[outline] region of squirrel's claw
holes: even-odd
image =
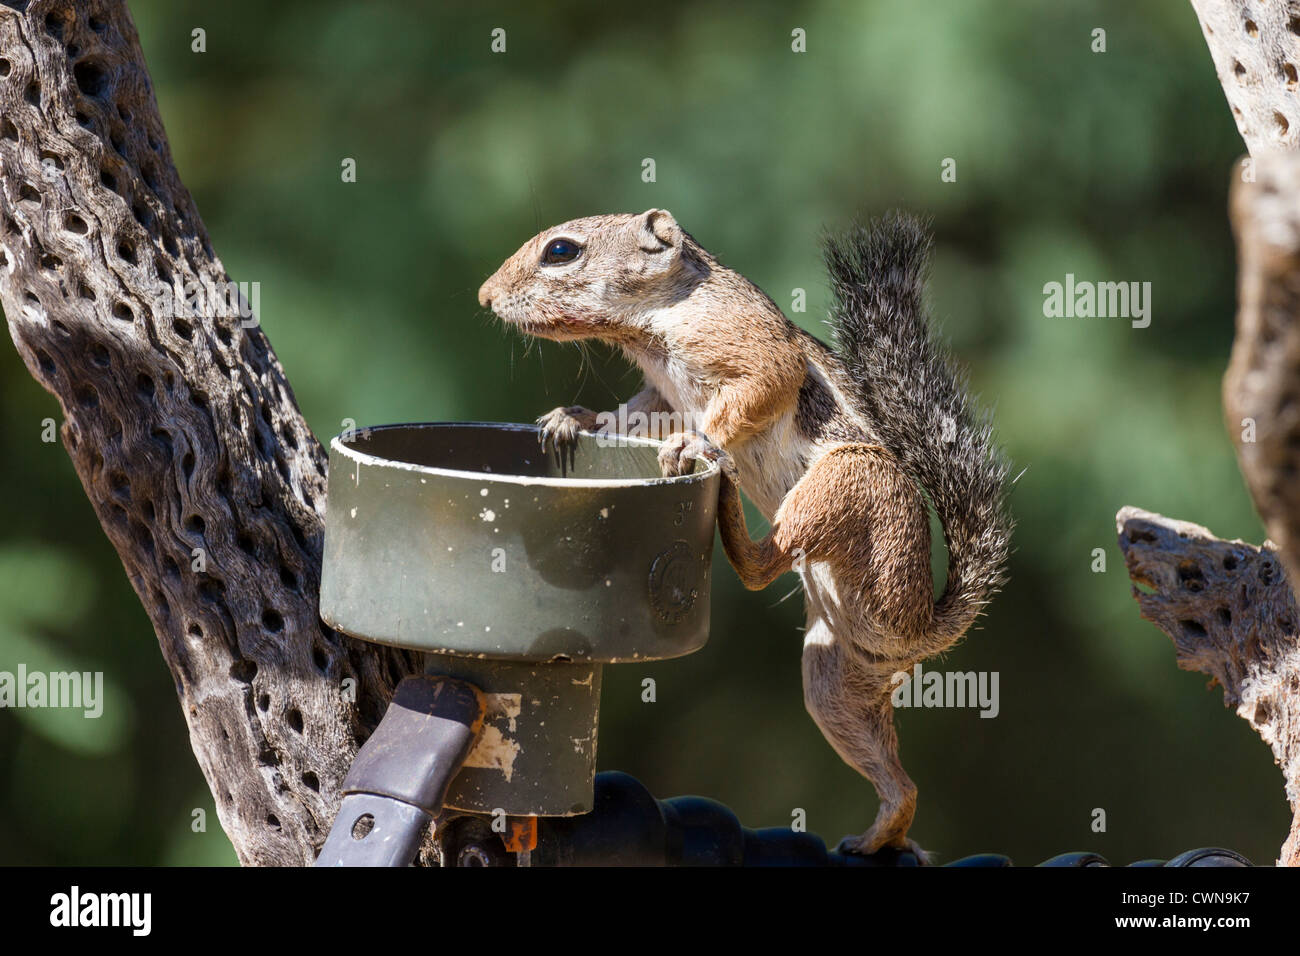
[[[685,431],[675,433],[665,440],[658,454],[658,460],[662,475],[666,477],[674,477],[691,473],[696,459],[715,462],[730,475],[734,473],[734,466],[725,451],[712,443],[708,437],[702,433],[694,431]]]
[[[555,454],[557,463],[563,475],[573,465],[578,434],[584,427],[584,419],[592,417],[593,413],[581,406],[556,407],[537,419],[539,444],[545,454],[549,443]]]

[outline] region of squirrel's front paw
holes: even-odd
[[[549,443],[558,455],[562,450],[571,449],[577,440],[578,432],[590,428],[595,422],[596,414],[581,406],[558,407],[539,417],[536,421],[539,428],[539,441],[544,452]]]
[[[692,473],[694,461],[698,459],[716,462],[725,470],[734,470],[729,457],[724,450],[712,443],[704,434],[694,431],[684,431],[675,433],[665,440],[658,454],[658,460],[663,477],[674,477]]]

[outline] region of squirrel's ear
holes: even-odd
[[[640,247],[644,252],[655,253],[660,252],[668,248],[676,248],[680,246],[683,231],[670,213],[665,210],[651,209],[640,215],[639,240]]]

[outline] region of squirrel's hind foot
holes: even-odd
[[[914,855],[919,865],[928,865],[932,863],[931,856],[910,838],[903,838],[900,844],[887,842],[885,838],[873,836],[874,827],[865,833],[857,836],[848,836],[842,839],[837,847],[837,852],[842,855],[865,856],[888,855],[892,857],[905,853]]]

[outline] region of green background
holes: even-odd
[[[1092,849],[1119,863],[1221,844],[1271,863],[1290,819],[1271,753],[1199,675],[1177,671],[1169,640],[1139,617],[1115,542],[1114,511],[1128,503],[1199,522],[1227,537],[1262,538],[1223,425],[1218,390],[1232,336],[1235,256],[1224,212],[1231,165],[1242,149],[1190,4],[1021,2],[729,3],[423,5],[393,2],[132,2],[177,164],[234,279],[261,283],[261,318],[317,436],[336,435],[344,421],[527,420],[560,403],[609,409],[638,389],[638,375],[605,349],[526,343],[476,306],[478,284],[538,228],[592,213],[667,208],[704,245],[789,308],[793,288],[808,290],[802,325],[819,332],[828,302],[819,231],[898,205],[934,215],[937,240],[931,294],[934,312],[988,402],[1021,478],[1011,501],[1019,522],[1008,588],[943,668],[1000,672],[1001,714],[990,721],[967,709],[900,712],[903,761],[921,789],[914,837],[945,859],[994,850],[1030,864],[1067,850]],[[0,501],[0,669],[103,669],[109,685],[105,716],[96,722],[53,710],[0,711],[0,863],[233,863],[195,760],[157,642],[60,446],[39,441],[40,421],[60,411],[7,347],[0,350]],[[799,667],[802,603],[791,577],[760,593],[743,592],[719,551],[710,645],[683,661],[607,669],[599,766],[632,772],[660,797],[695,792],[727,802],[749,826],[787,825],[797,807],[828,840],[866,828],[876,809],[870,785],[837,759],[803,710]],[[1045,319],[1042,286],[1065,278],[1152,283],[1152,325],[1139,331],[1122,319]],[[657,679],[658,703],[640,703],[640,681]],[[494,27],[507,29],[507,53],[489,51]],[[807,53],[790,52],[794,27],[807,30]],[[207,53],[190,52],[193,28],[206,29]],[[340,182],[343,158],[356,158],[357,182]],[[957,182],[940,182],[940,163],[955,158]],[[643,158],[656,159],[657,183],[641,181]],[[1093,808],[1107,811],[1106,833],[1091,831]],[[190,828],[197,808],[207,809],[207,833]],[[1106,573],[1092,573],[1095,548],[1106,549]],[[1097,27],[1106,30],[1106,53],[1090,51]]]

